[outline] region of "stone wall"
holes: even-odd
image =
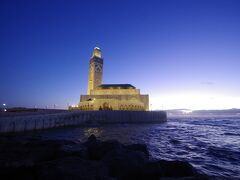
[[[95,124],[114,123],[158,123],[162,122],[167,121],[166,112],[162,111],[77,111],[73,112],[69,112],[53,114],[35,115],[24,116],[6,117],[0,117],[0,133],[19,132],[52,128],[58,127],[78,125],[91,124],[91,123]]]
[[[135,110],[143,110],[148,111],[149,109],[149,96],[147,95],[141,95],[137,94],[139,95],[81,95],[80,98],[79,108],[82,109],[81,107],[88,105],[88,104],[93,106],[92,110],[99,110],[100,106],[103,107],[103,105],[105,102],[110,104],[110,105],[113,109],[114,110],[121,110],[120,106],[132,106],[136,107],[140,106],[142,108],[135,108]],[[131,107],[129,110],[133,110]]]
[[[88,101],[84,101],[79,104],[78,109],[81,110],[93,110],[97,111],[101,109],[104,110],[108,109],[115,110],[122,110],[137,111],[141,111],[145,110],[145,108],[144,103],[136,99],[131,100],[127,100],[109,99],[93,99],[95,100]],[[72,109],[70,108],[69,108],[70,110]]]
[[[144,108],[147,112],[149,109],[149,95],[140,95],[140,100],[144,103],[144,107],[146,108]]]

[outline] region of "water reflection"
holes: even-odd
[[[87,138],[91,135],[93,134],[94,135],[97,137],[100,137],[102,135],[103,131],[103,130],[97,127],[92,127],[90,128],[85,128],[84,130],[84,134],[85,138]]]

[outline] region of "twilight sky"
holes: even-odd
[[[88,70],[90,56],[94,47],[99,46],[102,50],[104,61],[104,73],[103,77],[104,83],[129,83],[141,89],[141,93],[149,94],[152,109],[170,109],[175,108],[208,109],[240,108],[240,0],[123,0],[48,0],[0,0],[0,70],[1,74],[0,89],[0,104],[5,103],[10,107],[16,106],[35,107],[45,107],[52,108],[55,103],[58,108],[66,108],[67,104],[78,104],[80,94],[86,94],[87,90]]]

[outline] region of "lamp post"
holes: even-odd
[[[7,111],[6,106],[5,102],[4,104],[3,102],[3,111],[6,112]]]

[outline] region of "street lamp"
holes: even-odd
[[[7,111],[6,106],[5,102],[4,104],[3,102],[3,111],[6,112]]]

